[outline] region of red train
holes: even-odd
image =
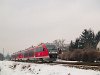
[[[58,52],[57,47],[53,44],[47,43],[43,43],[35,47],[33,47],[33,46],[27,49],[14,53],[11,55],[11,60],[18,61],[40,61],[44,62],[42,61],[51,62],[56,61]]]

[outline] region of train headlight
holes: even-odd
[[[57,52],[56,51],[56,53],[57,53]]]
[[[57,55],[57,52],[49,52],[49,54],[55,54],[56,53]]]
[[[51,53],[50,51],[49,54]]]

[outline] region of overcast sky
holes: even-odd
[[[75,38],[79,37],[79,36],[84,29],[88,29],[91,28],[96,34],[100,29],[100,0],[0,0],[0,53],[4,47],[5,53],[9,52],[10,54],[17,51],[24,49],[33,45],[36,45],[42,42],[51,42],[55,40],[56,39],[62,39],[62,38],[66,40],[66,43],[68,43],[72,40],[75,40]]]

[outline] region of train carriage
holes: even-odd
[[[44,61],[51,62],[56,60],[57,58],[57,52],[58,54],[57,50],[58,51],[56,46],[54,44],[46,43],[45,44],[43,43],[38,46],[34,47],[33,46],[29,48],[22,51],[20,51],[16,53],[15,53],[11,56],[12,58],[11,57],[12,60],[25,61],[34,61],[32,60],[39,61]]]

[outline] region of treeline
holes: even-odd
[[[96,34],[94,34],[93,30],[89,29],[90,30],[85,29],[84,30],[80,36],[78,36],[80,37],[76,39],[75,42],[71,41],[69,46],[69,50],[66,50],[68,51],[61,53],[63,54],[59,54],[59,58],[66,60],[78,61],[89,62],[100,61],[100,51],[97,50],[96,47],[98,43],[100,40],[100,31]]]
[[[89,48],[96,49],[96,47],[98,43],[100,40],[100,30],[97,34],[93,34],[95,33],[90,29],[89,30],[85,29],[84,30],[80,36],[80,37],[75,40],[75,42],[71,41],[69,49],[70,51],[76,49],[86,49],[88,48],[91,49]]]
[[[0,53],[0,60],[4,60],[4,57],[2,53]]]
[[[1,61],[6,60],[10,60],[11,58],[12,57],[8,54],[4,56],[1,52],[0,54],[0,59]]]

